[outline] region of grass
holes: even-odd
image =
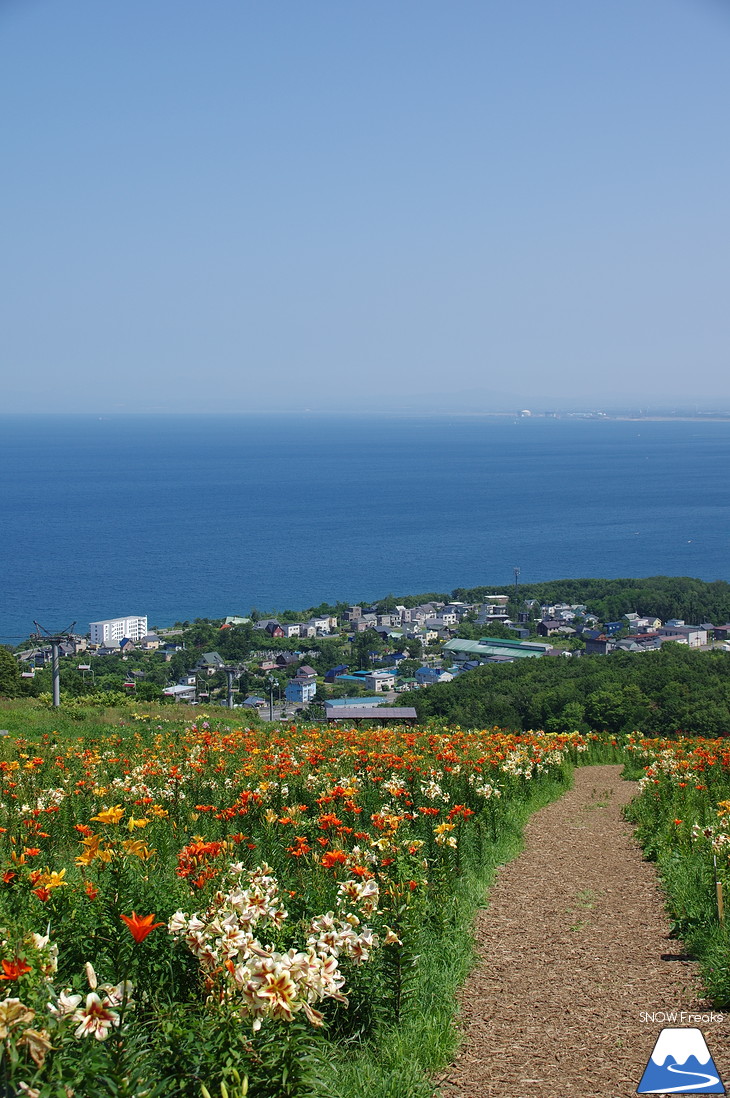
[[[480,908],[486,906],[485,899],[497,867],[515,858],[521,852],[523,827],[532,813],[560,797],[571,786],[571,771],[566,767],[561,780],[541,783],[526,800],[513,805],[500,829],[496,842],[489,846],[488,855],[480,865],[471,867],[462,877],[452,910],[440,933],[430,937],[422,954],[409,996],[410,1005],[398,1027],[383,1027],[378,1042],[339,1048],[339,1054],[322,1067],[323,1095],[329,1098],[428,1098],[434,1094],[433,1076],[453,1059],[459,1044],[456,997],[475,961],[474,918]]]

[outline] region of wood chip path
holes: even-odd
[[[454,1064],[436,1080],[443,1098],[627,1098],[634,1095],[662,1025],[696,1025],[702,1030],[725,1086],[730,1086],[730,1018],[694,1021],[688,1015],[709,1014],[712,1008],[703,997],[696,964],[684,958],[683,945],[672,937],[654,865],[645,861],[620,810],[635,795],[635,783],[620,780],[621,766],[603,765],[576,769],[573,789],[532,817],[526,828],[524,853],[498,872],[487,903],[475,924],[479,961],[461,995],[462,1046]],[[687,1012],[675,1022],[642,1020],[642,1012]]]

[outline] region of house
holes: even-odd
[[[130,639],[125,637],[120,641],[119,648],[120,652],[124,655],[128,655],[129,653],[134,651],[136,647],[135,643]]]
[[[415,607],[410,609],[410,615],[409,620],[412,625],[422,626],[425,622],[428,615],[427,611],[419,607]]]
[[[655,631],[662,627],[662,622],[660,618],[649,615],[651,616],[640,617],[634,624],[634,629],[639,633],[650,633]]]
[[[289,652],[282,652],[277,655],[275,661],[271,662],[266,668],[262,662],[262,669],[271,669],[278,668],[280,669],[288,667],[298,663],[299,659],[297,654]]]
[[[285,691],[285,696],[289,702],[308,705],[313,699],[316,693],[317,687],[316,682],[313,678],[297,676],[288,682]]]
[[[162,641],[158,635],[154,633],[148,633],[143,637],[139,643],[140,648],[146,651],[155,651],[160,648]]]
[[[296,678],[302,680],[312,680],[316,679],[316,670],[309,665],[304,664],[299,668],[296,674]]]
[[[330,619],[329,615],[315,615],[305,623],[308,629],[307,635],[311,636],[324,635],[328,635],[330,631]],[[299,635],[305,635],[301,631]]]
[[[613,649],[615,643],[603,633],[593,630],[584,630],[582,636],[585,642],[585,655],[595,654],[604,655]]]
[[[661,645],[657,643],[660,639],[658,633],[655,631],[650,633],[638,632],[627,636],[625,640],[636,644],[644,651],[652,650],[657,648]]]
[[[622,639],[615,642],[615,650],[619,651],[638,652],[645,652],[647,649],[638,644],[636,641],[627,637],[627,638]]]
[[[459,621],[460,621],[475,609],[474,605],[458,601],[452,601],[443,608],[443,613],[454,613]]]
[[[480,625],[493,620],[502,620],[508,616],[508,612],[507,608],[509,600],[509,595],[486,595],[484,601],[477,614],[477,621]]]
[[[251,695],[246,698],[243,703],[243,706],[253,709],[259,709],[264,708],[267,704],[265,700],[258,696]]]
[[[368,673],[365,678],[364,683],[366,688],[377,693],[387,692],[394,689],[395,685],[395,676],[392,672],[381,670]]]
[[[429,615],[426,620],[426,624],[432,624],[437,628],[442,628],[457,625],[459,619],[455,611],[448,611],[444,609],[436,613]]]
[[[348,623],[353,624],[362,617],[362,607],[359,605],[354,605],[349,607],[345,614],[345,617]]]
[[[162,692],[163,696],[172,698],[175,702],[192,702],[196,700],[196,688],[194,682],[192,685],[182,684],[178,684],[164,688]]]
[[[254,629],[258,631],[265,631],[269,636],[276,637],[284,637],[284,632],[279,622],[274,619],[262,619],[255,624]]]
[[[344,665],[340,664],[326,671],[324,677],[325,683],[334,683],[336,678],[340,675],[346,673],[348,669],[348,665]]]
[[[302,623],[284,623],[282,626],[284,636],[288,639],[301,636],[301,629]]]
[[[655,642],[656,647],[660,647],[665,643],[673,642],[684,645],[688,645],[688,639],[684,633],[676,632],[669,630],[662,630]]]
[[[451,682],[455,676],[451,673],[438,668],[423,666],[415,671],[415,676],[416,682],[421,686],[426,686],[441,682]]]
[[[195,665],[196,669],[206,673],[210,677],[225,666],[225,662],[221,655],[215,651],[211,652],[203,653]]]
[[[438,611],[441,610],[444,604],[440,602],[426,602],[428,603],[421,604],[412,611],[412,620],[414,620],[414,614],[421,615],[424,621],[430,617],[435,616]]]
[[[458,618],[453,614],[439,614],[428,618],[425,623],[426,628],[433,629],[442,634],[447,632],[451,634],[456,631],[458,624]]]
[[[565,626],[565,622],[557,618],[549,618],[541,621],[537,624],[537,631],[540,636],[547,636],[561,632]]]
[[[672,635],[674,640],[679,635],[685,637],[685,642],[691,648],[698,648],[708,644],[707,630],[694,626],[687,626],[683,624],[678,625],[673,628],[667,623],[666,627],[658,631],[661,636]]]
[[[608,636],[613,636],[624,628],[625,623],[621,621],[615,621],[613,622],[606,622],[603,626],[603,632]]]

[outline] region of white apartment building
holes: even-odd
[[[135,616],[102,620],[90,623],[90,640],[92,644],[103,646],[117,646],[125,637],[134,642],[140,641],[148,632],[147,621],[147,616]]]

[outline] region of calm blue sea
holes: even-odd
[[[508,584],[517,565],[525,582],[561,577],[675,575],[730,580],[730,423],[592,421],[458,417],[411,418],[362,416],[0,416],[0,583],[0,637],[27,637],[35,619],[53,630],[127,613],[148,613],[151,625],[163,626],[179,619],[311,606],[323,601],[370,599],[385,595],[450,590],[458,586]]]

